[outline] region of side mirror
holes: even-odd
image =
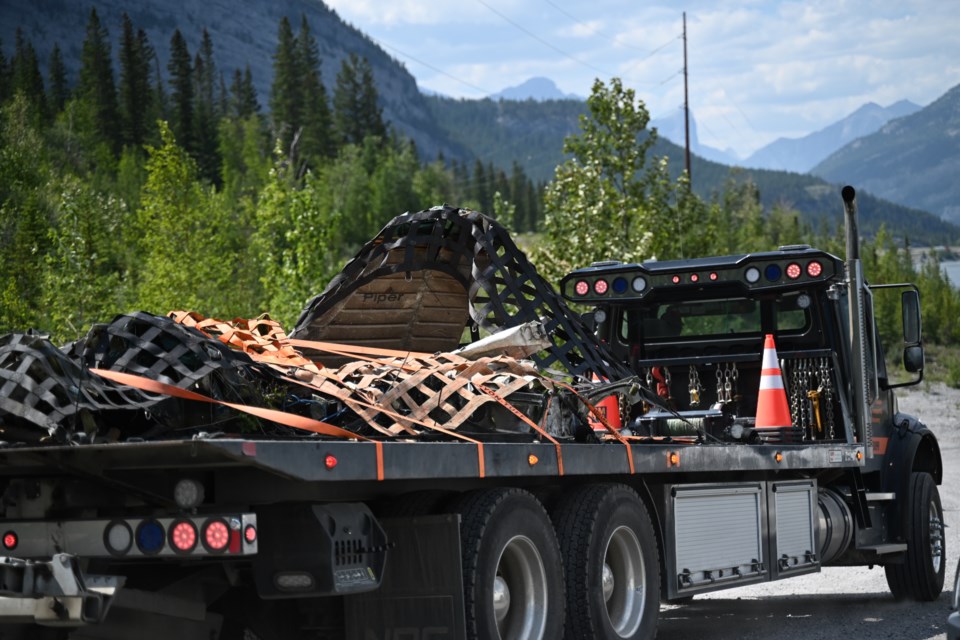
[[[915,373],[922,372],[924,367],[924,351],[921,345],[907,346],[903,352],[903,364],[906,371],[910,373]]]
[[[887,379],[883,385],[885,389],[890,389],[917,384],[923,380],[925,354],[922,339],[921,309],[919,291],[914,284],[907,283],[870,285],[870,289],[874,296],[881,295],[879,304],[875,300],[874,309],[883,309],[885,313],[882,318],[887,332],[883,335],[886,352],[892,356],[898,352],[902,353],[902,360],[895,363],[887,360],[887,364],[896,364],[887,371],[893,374],[892,379]],[[901,326],[896,328],[896,315],[900,316]],[[901,374],[913,374],[907,379],[902,379]],[[895,312],[899,304],[899,314]]]
[[[921,320],[919,295],[917,291],[910,289],[902,292],[901,297],[903,336],[904,342],[911,345],[919,343],[921,338]]]

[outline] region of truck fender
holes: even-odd
[[[930,473],[937,485],[941,484],[943,471],[941,455],[939,445],[932,431],[915,417],[908,414],[898,413],[893,416],[894,429],[889,440],[883,482],[885,490],[895,492],[897,496],[899,533],[904,540],[909,542],[911,528],[908,524],[911,511],[906,502],[910,486],[911,474],[916,471]]]

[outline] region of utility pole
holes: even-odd
[[[685,143],[685,165],[688,178],[692,186],[691,158],[690,151],[689,103],[688,86],[688,70],[687,47],[686,13],[683,11],[683,26],[684,78]]]

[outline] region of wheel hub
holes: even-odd
[[[647,586],[643,553],[637,536],[632,529],[626,526],[620,526],[611,533],[604,556],[602,572],[602,585],[606,606],[606,612],[613,630],[619,637],[630,638],[634,636],[644,617]]]
[[[615,577],[610,565],[605,562],[603,565],[602,574],[602,588],[605,602],[609,602],[614,592],[615,586]]]
[[[493,595],[493,604],[495,616],[498,626],[501,624],[508,614],[510,606],[510,590],[506,581],[502,576],[498,575],[494,578]]]
[[[501,553],[492,586],[493,609],[500,640],[544,640],[543,635],[547,625],[547,577],[543,561],[534,542],[526,536],[518,535],[507,541]]]

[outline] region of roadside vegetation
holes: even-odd
[[[91,324],[137,308],[159,314],[180,307],[219,317],[253,317],[266,312],[290,328],[305,301],[322,290],[347,259],[392,216],[444,203],[483,210],[517,233],[536,267],[551,280],[598,259],[637,261],[768,250],[784,244],[807,243],[843,256],[843,232],[806,223],[805,217],[784,203],[765,210],[755,184],[733,182],[706,200],[693,193],[685,177],[672,178],[665,159],[651,156],[655,139],[644,104],[617,80],[595,84],[578,132],[565,140],[563,161],[546,187],[533,183],[516,163],[508,170],[477,162],[471,166],[441,158],[425,159],[383,119],[368,62],[355,56],[341,62],[332,96],[319,80],[322,61],[305,19],[296,32],[285,18],[280,21],[268,116],[247,69],[228,78],[216,69],[213,43],[206,33],[197,52],[189,52],[179,30],[171,35],[171,60],[159,62],[144,33],[125,16],[119,40],[119,73],[113,73],[110,35],[91,11],[78,81],[68,82],[59,48],[54,50],[44,79],[31,44],[19,33],[9,59],[0,43],[0,333],[36,329],[62,342],[83,336]],[[920,264],[911,259],[909,238],[895,237],[882,228],[864,247],[865,270],[872,282],[918,282],[923,300],[924,330],[931,362],[926,375],[960,387],[960,293],[944,278],[936,255]],[[878,322],[886,336],[901,322],[892,305],[877,303]]]

